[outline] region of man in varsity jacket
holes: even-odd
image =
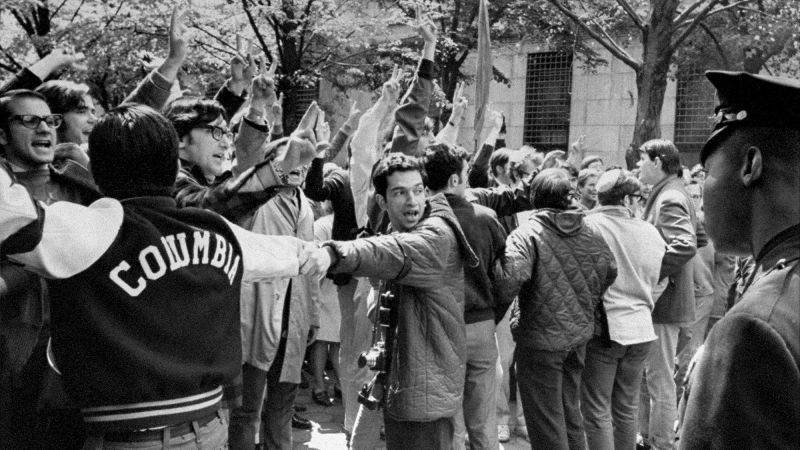
[[[105,197],[88,207],[60,201],[47,207],[32,200],[26,188],[14,182],[9,170],[0,167],[0,254],[49,279],[52,301],[52,335],[49,360],[61,372],[67,392],[81,409],[89,437],[85,448],[102,448],[105,443],[153,443],[175,444],[191,439],[217,449],[227,441],[227,429],[219,409],[223,386],[240,371],[239,289],[241,282],[325,272],[330,262],[326,252],[293,237],[256,235],[234,225],[214,213],[193,208],[178,208],[170,193],[178,170],[177,135],[170,123],[153,109],[138,105],[126,105],[113,110],[96,125],[89,142],[92,153],[92,175]],[[289,145],[312,146],[310,142],[294,136]]]

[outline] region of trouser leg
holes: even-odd
[[[229,449],[234,450],[252,450],[255,446],[255,439],[260,418],[267,382],[267,372],[259,369],[249,364],[244,364],[242,370],[242,405],[233,409],[230,414],[229,435]]]

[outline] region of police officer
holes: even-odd
[[[719,104],[716,110],[716,125],[699,156],[707,172],[704,203],[707,231],[720,252],[755,257],[756,266],[740,301],[713,327],[693,374],[679,444],[680,448],[797,448],[800,443],[800,247],[800,81],[730,72],[708,72],[707,76],[718,92]]]

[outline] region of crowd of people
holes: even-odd
[[[178,6],[171,19],[168,55],[121,104],[102,112],[88,85],[50,78],[81,57],[57,50],[0,86],[0,448],[171,448],[292,449],[292,426],[308,426],[294,407],[306,363],[313,401],[328,407],[333,402],[325,377],[333,375],[345,409],[344,427],[350,449],[496,449],[516,433],[537,449],[796,448],[800,441],[799,301],[800,297],[800,124],[800,82],[741,73],[708,72],[719,97],[714,129],[693,169],[682,166],[680,150],[667,139],[644,142],[636,169],[629,171],[587,154],[583,138],[567,151],[504,148],[502,111],[488,111],[489,128],[479,149],[458,146],[468,104],[459,85],[447,124],[429,118],[437,37],[435,21],[418,9],[418,34],[424,43],[415,72],[404,93],[397,67],[375,103],[362,114],[354,103],[343,125],[333,134],[320,106],[312,102],[294,130],[283,130],[283,102],[274,80],[278,62],[238,55],[231,63],[230,76],[213,99],[183,96],[173,87],[187,54],[186,7]],[[380,347],[387,371],[379,375],[358,357],[378,343],[378,329],[394,338]],[[359,397],[373,397],[377,409]]]

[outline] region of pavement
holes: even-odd
[[[309,430],[303,430],[293,429],[293,449],[316,449],[325,450],[346,449],[346,437],[343,429],[344,409],[340,399],[335,398],[332,406],[327,407],[316,404],[311,400],[311,389],[300,389],[296,404],[306,406],[307,410],[298,414],[312,421],[313,428]],[[531,449],[528,441],[518,436],[513,436],[509,442],[500,444],[500,450],[514,450]],[[375,448],[384,450],[385,446]]]

